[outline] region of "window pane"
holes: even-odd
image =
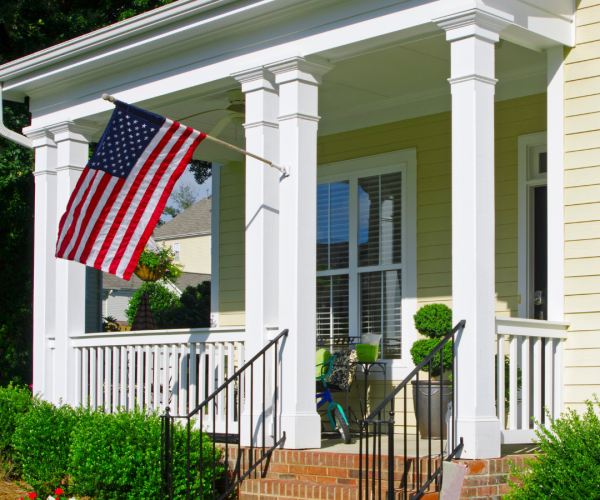
[[[330,269],[345,269],[349,267],[349,184],[346,180],[345,182],[336,182],[330,184],[330,228]]]
[[[380,206],[380,193],[379,186],[380,176],[372,176],[374,177],[363,178],[358,180],[358,202],[359,206],[358,237],[358,266],[366,266],[379,265],[379,258],[380,216],[379,212]]]
[[[382,294],[381,277],[382,272],[374,272],[370,273],[360,273],[360,306],[361,328],[361,335],[367,333],[378,334],[382,334],[382,319],[381,315],[382,309],[381,292]]]
[[[383,306],[383,359],[401,358],[401,327],[402,323],[401,304],[401,271],[387,271],[383,272],[384,297]]]
[[[321,339],[326,338],[331,338],[335,336],[348,336],[349,330],[349,275],[340,275],[338,276],[317,277],[317,337]]]
[[[349,267],[349,185],[348,181],[317,185],[317,271],[333,269],[345,269]]]
[[[328,270],[329,220],[329,184],[322,184],[317,186],[317,271]]]
[[[401,192],[402,187],[401,180],[401,172],[381,176],[381,265],[397,264],[401,264],[401,219],[402,215]]]

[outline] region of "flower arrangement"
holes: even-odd
[[[147,245],[144,249],[141,255],[134,273],[144,281],[157,281],[161,279],[167,279],[174,283],[181,276],[183,265],[174,263],[175,257],[172,247]]]

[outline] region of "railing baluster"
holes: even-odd
[[[171,347],[170,365],[171,383],[170,381],[172,395],[170,407],[172,408],[172,413],[177,414],[179,409],[179,351],[180,347],[179,344],[173,344]]]
[[[153,386],[152,389],[152,407],[155,411],[161,408],[160,403],[160,350],[161,346],[156,344],[153,348],[152,363]]]
[[[553,417],[553,401],[554,363],[554,343],[552,338],[545,338],[544,341],[545,356],[544,377],[545,378],[544,385],[544,404],[551,417]],[[545,422],[546,426],[551,425],[547,417]]]
[[[136,360],[136,369],[137,367],[136,376],[136,404],[143,408],[143,370],[143,354],[141,346],[135,346],[135,351],[134,355]]]
[[[96,389],[96,401],[97,407],[102,407],[104,403],[103,395],[104,381],[104,349],[101,347],[97,347],[97,366]]]
[[[225,351],[223,343],[218,343],[216,347],[217,351],[217,364],[216,368],[217,372],[217,387],[221,386],[225,380],[224,376],[225,372]],[[221,433],[226,419],[225,410],[225,396],[224,391],[221,391],[218,396],[217,416],[219,424],[219,430]]]
[[[189,347],[190,351],[189,356],[189,411],[191,411],[195,408],[197,404],[198,384],[198,375],[197,352],[197,343],[190,343]],[[202,380],[202,375],[199,379]]]
[[[206,345],[207,349],[208,355],[206,360],[208,368],[207,373],[208,391],[207,396],[213,393],[215,389],[215,345],[211,343]],[[208,418],[210,422],[214,414],[214,408],[215,404],[214,398],[209,401],[208,407]]]
[[[82,396],[83,373],[82,368],[82,348],[76,348],[76,403],[79,404],[83,403]]]
[[[565,340],[561,339],[555,339],[555,364],[554,385],[555,389],[554,394],[554,417],[555,419],[560,417],[564,410],[564,386],[565,382],[564,378],[565,356]]]
[[[128,398],[127,411],[133,411],[135,407],[135,352],[133,346],[127,346],[128,370]]]
[[[528,336],[519,336],[520,352],[520,363],[522,376],[521,395],[521,429],[529,430],[530,426],[530,347],[530,341]]]
[[[90,348],[90,405],[94,410],[97,406],[97,363],[96,348]]]
[[[127,351],[127,346],[121,346],[120,349],[120,406],[123,410],[127,410]]]
[[[504,335],[498,335],[497,340],[497,412],[500,423],[500,429],[505,430],[505,342]]]
[[[188,413],[187,403],[188,391],[188,344],[182,344],[180,349],[181,353],[179,369],[180,374],[179,379],[179,415],[183,415]]]
[[[144,405],[151,409],[152,376],[152,355],[150,346],[147,345],[143,347],[144,355]]]
[[[163,410],[167,407],[170,406],[169,401],[170,386],[169,361],[169,356],[170,346],[166,344],[162,346],[162,360],[161,365],[163,378],[162,387],[161,410]]]
[[[539,337],[535,337],[534,340],[533,350],[534,366],[533,375],[534,397],[534,410],[533,412],[536,424],[534,424],[534,428],[537,428],[542,419],[542,339]]]
[[[104,404],[106,412],[110,413],[111,409],[112,393],[112,350],[109,346],[104,348],[105,354],[105,402]]]
[[[112,347],[113,375],[112,379],[113,383],[112,398],[112,405],[111,412],[116,412],[119,405],[119,352],[120,352],[118,347]]]
[[[517,337],[511,334],[509,344],[509,363],[510,377],[509,384],[510,388],[509,407],[509,430],[517,430],[518,411],[517,407],[518,389],[518,382],[517,378],[518,370],[518,352]]]
[[[226,343],[227,359],[227,370],[226,379],[229,379],[235,372],[235,348],[233,343],[230,342]],[[233,389],[228,391],[228,395],[226,398],[227,414],[227,418],[231,426],[234,422],[235,412],[234,410],[235,406],[235,392]]]

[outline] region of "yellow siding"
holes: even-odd
[[[245,248],[244,229],[245,217],[245,168],[243,163],[233,162],[220,168],[220,212],[219,216],[220,234],[219,263],[219,306],[220,326],[245,326],[245,266],[244,262]]]
[[[410,148],[417,148],[417,231],[418,247],[417,251],[418,297],[419,306],[434,302],[443,302],[451,305],[451,113],[442,113],[319,138],[319,165]],[[496,112],[496,313],[502,316],[517,316],[517,302],[518,172],[518,136],[546,131],[546,94],[541,94],[497,103]]]
[[[566,369],[565,405],[581,411],[583,400],[592,398],[592,393],[600,393],[600,54],[600,0],[583,0],[580,4],[577,13],[576,47],[567,52],[565,72],[565,150],[565,277],[565,318],[571,323],[565,359]]]
[[[164,243],[174,249],[174,243],[180,243],[180,258],[178,262],[184,265],[184,272],[207,274],[211,274],[211,235],[202,235],[204,236],[178,237],[164,241]]]

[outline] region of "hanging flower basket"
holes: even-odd
[[[174,253],[171,247],[163,246],[156,247],[149,245],[144,248],[134,272],[142,281],[154,282],[165,278],[174,283],[182,273],[183,265],[174,263],[175,258]]]
[[[143,264],[139,263],[134,271],[135,275],[143,281],[154,282],[158,281],[162,277],[159,269]]]

